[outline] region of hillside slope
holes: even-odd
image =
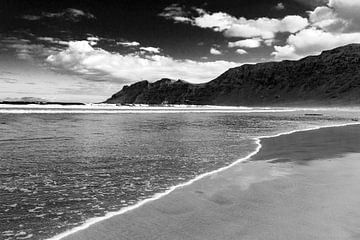
[[[352,44],[321,53],[319,56],[310,56],[297,61],[270,62],[251,65],[247,64],[242,66],[230,69],[215,79],[205,84],[193,84],[179,80],[162,79],[153,83],[142,81],[125,87],[106,101],[106,103],[134,104],[159,104],[164,103],[177,104],[242,105],[266,105],[299,103],[334,104],[360,104],[360,44]]]

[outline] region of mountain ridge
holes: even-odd
[[[145,80],[126,86],[121,90],[105,101],[105,103],[134,104],[185,104],[208,105],[247,105],[251,106],[258,105],[266,105],[317,104],[321,105],[334,104],[360,104],[360,44],[351,44],[330,50],[324,51],[319,55],[306,57],[299,60],[286,60],[279,62],[270,62],[254,64],[245,64],[228,70],[216,78],[206,83],[200,84],[192,84],[182,80],[172,80],[167,78],[151,83]]]

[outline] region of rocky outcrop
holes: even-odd
[[[318,56],[310,56],[297,61],[270,62],[251,65],[247,64],[242,66],[230,69],[215,79],[205,84],[192,84],[179,80],[162,79],[153,83],[146,81],[139,82],[125,87],[106,101],[106,103],[134,104],[160,104],[164,103],[175,104],[246,105],[266,105],[297,104],[360,104],[360,44],[352,44],[324,52]]]

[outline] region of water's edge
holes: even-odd
[[[178,185],[173,186],[164,192],[155,194],[153,197],[139,201],[139,202],[131,206],[125,207],[117,211],[113,212],[109,212],[101,217],[90,218],[86,222],[81,225],[59,234],[47,239],[48,240],[59,240],[72,234],[85,229],[98,222],[106,220],[114,216],[120,215],[140,207],[146,204],[146,203],[154,201],[169,194],[175,190],[184,187],[193,183],[208,176],[228,169],[240,163],[248,160],[259,152],[262,146],[261,143],[261,139],[273,138],[298,132],[303,132],[316,130],[324,128],[342,127],[346,126],[355,125],[360,125],[360,123],[346,123],[342,124],[338,124],[322,126],[318,126],[306,129],[294,130],[273,135],[256,137],[252,139],[256,145],[256,149],[245,157],[239,159],[235,161],[229,165],[206,173],[204,173],[189,181]]]

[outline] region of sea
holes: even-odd
[[[200,175],[226,166],[254,152],[258,145],[256,140],[261,136],[268,136],[291,131],[339,124],[350,123],[350,117],[319,109],[263,108],[197,106],[165,106],[167,107],[98,105],[75,106],[1,105],[0,110],[0,239],[8,240],[23,239],[55,239],[60,234],[112,213],[120,213],[122,209],[138,204],[170,189],[175,186],[191,181]]]

